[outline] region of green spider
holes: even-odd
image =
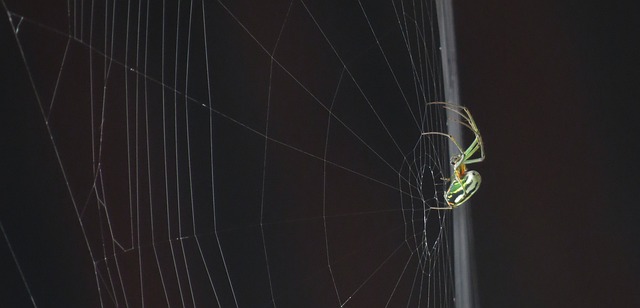
[[[442,105],[442,107],[455,113],[463,119],[459,122],[472,131],[475,136],[474,140],[465,151],[463,150],[457,142],[451,135],[439,132],[425,132],[421,135],[442,135],[448,137],[458,149],[460,153],[449,158],[453,169],[453,179],[449,179],[451,183],[447,191],[444,195],[444,198],[447,203],[448,207],[431,207],[431,209],[452,209],[458,207],[471,198],[478,191],[481,181],[481,176],[476,170],[467,170],[466,165],[481,162],[485,159],[483,142],[477,126],[469,110],[465,107],[459,106],[444,102],[431,102],[426,105]],[[471,159],[478,150],[480,150],[480,157]]]

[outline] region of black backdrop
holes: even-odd
[[[504,1],[455,1],[458,51],[463,103],[471,108],[482,131],[487,149],[487,160],[478,167],[484,178],[483,188],[478,192],[473,218],[479,296],[483,307],[626,307],[640,304],[640,238],[637,179],[638,133],[637,107],[640,95],[637,37],[640,33],[637,4],[627,1],[612,4],[600,1],[548,1],[522,2]],[[12,207],[15,200],[46,203],[47,199],[66,198],[65,188],[51,184],[58,176],[58,166],[45,164],[38,159],[44,153],[52,153],[42,124],[38,110],[4,102],[16,92],[30,93],[30,89],[13,72],[24,72],[15,49],[7,23],[3,17],[1,42],[2,60],[2,112],[2,222],[21,225],[32,223],[31,217]],[[11,303],[12,293],[22,288],[4,239],[1,244],[2,272],[0,285],[3,302]],[[11,242],[37,241],[27,232],[13,232]],[[75,236],[63,225],[49,225],[48,229],[63,236]],[[70,212],[66,223],[74,226],[74,214]],[[50,250],[66,248],[51,244]],[[74,273],[59,273],[73,279]],[[31,194],[35,186],[39,194]]]

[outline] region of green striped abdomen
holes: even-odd
[[[468,200],[479,188],[481,181],[481,176],[477,171],[471,170],[466,172],[462,179],[458,181],[454,179],[447,192],[445,195],[445,199],[449,206],[454,207],[459,206]]]

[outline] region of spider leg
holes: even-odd
[[[481,162],[485,159],[484,146],[479,130],[470,112],[467,107],[452,104],[445,102],[431,102],[426,105],[442,105],[442,108],[449,110],[460,116],[464,121],[456,119],[453,120],[471,130],[475,137],[474,142],[468,147],[466,151],[462,151],[460,146],[456,143],[457,148],[459,149],[463,156],[461,160],[463,164],[469,164]],[[480,157],[472,159],[468,159],[478,150],[480,150]]]
[[[453,167],[455,180],[459,182],[463,179],[460,178],[458,170],[465,164],[465,153],[452,135],[438,132],[424,132],[426,133],[422,133],[422,135],[439,135],[448,137],[454,144],[458,149],[460,152],[461,157],[459,161],[457,161]]]
[[[439,135],[447,137],[453,142],[460,152],[462,155],[464,152],[453,136],[449,134],[438,132],[424,132],[420,135]]]
[[[465,164],[474,164],[472,163],[482,162],[485,158],[483,145],[481,137],[477,136],[472,143],[463,154],[463,159]],[[479,149],[480,151],[480,157],[472,159],[468,159],[471,157],[475,154]]]
[[[464,119],[469,123],[474,123],[473,117],[471,115],[469,111],[466,107],[452,104],[451,103],[443,102],[429,102],[431,103],[427,103],[427,105],[442,105],[443,108],[451,111],[455,113]],[[459,109],[463,109],[464,113],[458,110]]]

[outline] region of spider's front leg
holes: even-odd
[[[458,143],[452,135],[444,133],[438,132],[424,132],[420,134],[423,135],[438,135],[447,137],[451,140],[461,153],[465,153],[464,152]]]

